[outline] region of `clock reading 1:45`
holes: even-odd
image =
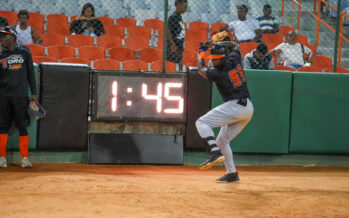
[[[183,97],[179,96],[171,95],[171,89],[180,88],[182,88],[183,84],[184,83],[168,82],[164,84],[160,82],[157,84],[156,95],[154,95],[148,94],[148,85],[142,82],[141,95],[144,99],[144,100],[151,101],[155,101],[156,112],[159,113],[163,112],[167,114],[182,114],[184,110],[184,101]],[[117,112],[118,108],[118,82],[113,80],[112,85],[112,93],[111,108],[112,112]],[[163,108],[163,102],[164,100],[169,101],[177,101],[179,107],[175,108]],[[132,104],[132,102],[128,101],[127,106],[133,105]]]

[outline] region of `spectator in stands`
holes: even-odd
[[[290,31],[287,35],[287,41],[288,42],[279,44],[276,48],[272,49],[270,52],[271,55],[277,55],[282,54],[282,58],[285,66],[293,67],[296,70],[305,65],[310,65],[311,62],[312,64],[313,58],[313,53],[309,48],[302,44],[298,43],[296,43],[297,39],[297,33],[294,31]],[[307,61],[304,57],[305,54],[308,55]]]
[[[248,19],[246,18],[248,11],[248,7],[245,5],[239,5],[237,6],[238,14],[238,20],[233,21],[223,27],[223,30],[231,31],[235,36],[236,39],[238,43],[247,42],[261,42],[262,32],[260,28],[259,24],[256,19]]]
[[[270,70],[274,70],[274,65],[272,56],[268,53],[268,48],[264,43],[260,43],[254,50],[247,54],[246,55],[243,62],[244,69],[251,69]]]
[[[89,35],[95,38],[105,33],[104,27],[102,23],[99,19],[95,17],[95,13],[94,6],[90,3],[86,3],[83,7],[81,13],[81,15],[74,20],[71,24],[70,29],[70,31],[72,35],[78,34],[82,34]]]
[[[2,17],[0,17],[0,27],[3,27],[8,26],[8,20],[6,18]]]
[[[168,20],[168,24],[167,45],[167,60],[176,63],[180,64],[180,70],[182,63],[184,46],[185,34],[185,29],[181,14],[184,14],[187,10],[188,4],[187,0],[175,0],[175,3],[176,11],[172,13]]]
[[[275,33],[279,32],[279,29],[276,17],[270,16],[272,12],[272,8],[269,4],[265,4],[263,8],[263,10],[264,16],[258,17],[257,20],[263,33]]]
[[[27,25],[29,18],[29,12],[26,10],[20,10],[18,14],[18,20],[19,24],[14,26],[17,32],[17,43],[21,46],[25,44],[32,44],[37,43],[35,44],[40,44],[42,43],[42,39],[41,38],[38,34],[33,27]]]

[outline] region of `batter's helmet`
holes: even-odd
[[[212,54],[207,58],[212,59],[220,59],[225,57],[228,56],[229,52],[229,50],[226,46],[217,44],[214,44],[211,48],[210,53]]]

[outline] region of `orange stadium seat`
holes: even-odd
[[[34,44],[26,44],[26,46],[30,49],[32,56],[46,56],[45,51],[45,47],[40,45]]]
[[[105,34],[97,38],[97,45],[104,48],[121,47],[122,47],[122,39],[116,36],[107,34]]]
[[[127,60],[122,62],[123,70],[133,70],[140,71],[140,70],[144,71],[148,71],[148,66],[147,62],[139,60]]]
[[[124,38],[125,36],[125,28],[122,26],[109,25],[105,25],[104,27],[106,34],[121,37],[119,38]]]
[[[17,19],[18,21],[17,17],[17,13],[12,11],[0,11],[0,16],[6,18],[8,22],[8,24],[11,25],[9,26],[14,25],[18,23]]]
[[[303,44],[304,45],[308,45],[308,37],[303,35],[297,35],[297,41],[295,42]]]
[[[183,64],[187,66],[195,66],[195,67],[197,66],[198,58],[198,53],[196,51],[192,50],[185,49],[183,53]]]
[[[37,32],[37,33],[42,34],[44,32],[44,28],[45,16],[43,14],[34,12],[30,12],[29,15],[28,25],[33,27]]]
[[[141,37],[136,37],[138,36],[133,37],[129,36],[128,38],[124,39],[126,47],[129,48],[137,50],[139,49],[148,48],[149,46],[149,39]]]
[[[279,33],[280,33],[284,36],[286,36],[289,31],[295,31],[295,28],[290,26],[279,26]]]
[[[89,46],[83,46],[78,49],[79,57],[87,59],[91,61],[92,60],[101,59],[105,58],[105,49],[101,47]]]
[[[157,60],[161,60],[162,58],[162,51],[161,49],[153,48],[145,48],[138,51],[138,52],[140,59],[140,60],[148,62],[153,62]]]
[[[75,48],[70,46],[58,45],[52,45],[54,46],[49,46],[47,47],[48,51],[48,55],[49,57],[53,57],[57,59],[69,58],[70,57],[75,57]]]
[[[159,31],[163,32],[164,28],[164,22],[162,20],[156,19],[146,19],[148,20],[144,20],[144,23],[145,27],[153,29],[157,29]]]
[[[151,63],[151,70],[156,71],[162,71],[162,61],[160,60],[156,61],[155,61]],[[176,72],[176,64],[172,62],[166,61],[165,66],[165,71],[168,72]]]
[[[47,32],[50,33],[59,33],[65,35],[69,35],[70,33],[70,27],[68,23],[68,17],[62,14],[49,14],[47,17]]]
[[[68,40],[68,44],[71,46],[78,48],[78,47],[87,46],[93,46],[94,44],[94,38],[88,35],[77,34],[75,35],[69,35],[67,36]]]
[[[90,65],[90,61],[88,59],[82,58],[77,58],[74,57],[70,58],[65,58],[61,59],[61,63],[77,63]]]
[[[106,70],[119,70],[120,68],[120,63],[118,61],[110,59],[98,59],[94,61],[94,67],[95,69]]]
[[[117,25],[127,27],[136,26],[136,22],[137,23],[135,19],[131,18],[130,18],[122,17],[124,18],[120,18],[116,19],[116,23]]]
[[[151,29],[146,27],[136,26],[138,27],[126,27],[127,31],[127,32],[129,35],[130,36],[135,36],[142,37],[148,39],[152,38],[151,37]]]
[[[60,45],[65,45],[65,36],[61,34],[53,33],[46,33],[48,34],[44,34],[40,35],[43,40],[42,44],[43,46]]]
[[[270,42],[268,43],[264,43],[267,45],[268,49],[268,51],[269,51],[273,49],[279,45],[281,43],[274,43]]]
[[[295,69],[291,67],[279,65],[275,65],[274,68],[276,70],[280,70],[291,71],[295,71]]]
[[[240,44],[239,45],[241,52],[241,53],[243,57],[248,53],[255,49],[258,45],[258,43],[254,42],[244,42]]]
[[[74,16],[70,16],[70,22],[72,22],[80,15],[72,15]]]
[[[133,60],[135,60],[135,50],[128,48],[112,47],[114,48],[110,48],[108,52],[109,52],[110,58],[118,61]]]
[[[311,51],[312,49],[313,55],[316,55],[317,51],[316,46],[309,44],[304,45],[307,46]]]
[[[114,25],[114,21],[113,18],[107,17],[98,17],[98,19],[102,22],[103,26],[108,25]]]
[[[211,26],[212,32],[220,32],[220,28],[226,25],[226,23],[218,22],[214,23],[212,23]]]
[[[192,30],[201,31],[208,32],[209,30],[209,24],[205,22],[199,21],[193,21],[189,23],[189,29]]]
[[[348,70],[344,68],[339,67],[339,68],[336,69],[336,73],[349,73],[349,70]],[[333,67],[329,67],[324,69],[325,71],[326,72],[330,72],[328,73],[333,72],[334,72]]]
[[[189,40],[194,40],[200,42],[202,42],[208,40],[208,35],[206,31],[189,30],[188,29],[185,33],[186,41]]]
[[[322,69],[315,66],[304,66],[300,68],[296,71],[303,72],[322,72]]]
[[[274,43],[281,44],[283,42],[284,38],[282,34],[263,34],[262,39],[263,43],[267,44],[268,43]]]
[[[326,69],[327,68],[332,67],[332,59],[330,57],[324,56],[315,56],[314,55],[313,60],[312,66],[316,66],[322,69]]]
[[[42,62],[58,62],[58,59],[52,57],[42,56],[33,56],[33,62],[39,64]]]
[[[189,50],[191,50],[197,52],[199,51],[199,43],[202,41],[194,40],[185,40],[185,48]]]

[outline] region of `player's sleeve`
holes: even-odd
[[[213,81],[215,81],[219,73],[218,72],[215,68],[208,68],[207,72],[206,73],[207,79],[212,82]]]
[[[34,71],[33,64],[32,56],[29,52],[25,51],[26,57],[26,61],[27,67],[26,65],[27,71],[27,76],[30,89],[31,93],[31,95],[37,95],[37,85]]]

